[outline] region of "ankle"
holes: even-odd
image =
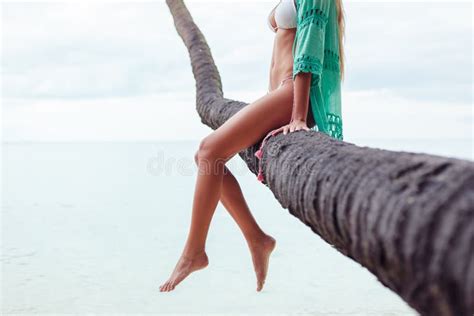
[[[260,246],[261,245],[267,240],[271,237],[263,232],[260,232],[256,234],[251,236],[247,239],[247,242],[250,247]]]
[[[182,254],[183,257],[188,258],[194,258],[206,255],[205,249],[203,248],[193,249],[189,248],[185,248]]]

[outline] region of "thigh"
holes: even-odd
[[[221,158],[228,159],[240,151],[254,144],[260,140],[271,130],[282,126],[289,123],[291,118],[293,99],[293,83],[287,83],[279,88],[269,93],[244,107],[208,136],[205,141],[218,151]]]

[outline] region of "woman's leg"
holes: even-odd
[[[270,254],[275,247],[276,243],[274,238],[264,233],[257,223],[250,210],[246,202],[239,184],[237,180],[227,167],[225,167],[221,191],[221,195],[220,200],[226,209],[237,223],[245,238],[251,254],[253,264],[257,279],[257,290],[262,288],[268,269],[268,262]]]
[[[188,275],[192,272],[207,267],[208,261],[205,251],[205,243],[211,220],[222,193],[222,186],[224,178],[224,164],[233,156],[240,151],[254,144],[265,136],[271,130],[288,123],[291,117],[293,97],[293,85],[290,80],[284,85],[245,107],[233,116],[221,126],[201,141],[200,145],[195,157],[198,162],[198,173],[193,202],[193,207],[190,230],[183,252],[169,280],[160,287],[161,291],[170,291]],[[264,280],[259,279],[257,290],[261,290]]]
[[[244,197],[240,186],[237,180],[228,168],[224,166],[225,169],[222,184],[220,201],[240,228],[249,246],[256,244],[267,236],[259,226],[256,221],[251,212]]]

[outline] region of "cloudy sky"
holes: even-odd
[[[171,16],[164,1],[116,1],[96,2],[2,2],[2,134],[4,141],[45,141],[198,140],[212,131],[201,124],[194,107],[195,99],[195,86],[186,49],[175,31]],[[472,2],[438,1],[411,2],[407,1],[346,1],[347,29],[346,49],[347,61],[347,79],[343,86],[343,114],[345,139],[349,141],[361,138],[414,138],[418,139],[471,138],[473,133],[472,78],[473,67],[472,52]],[[274,35],[267,26],[266,17],[278,1],[209,1],[187,0],[187,6],[206,37],[222,77],[225,97],[250,102],[266,93],[270,60]]]

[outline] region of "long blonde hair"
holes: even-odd
[[[339,27],[339,50],[340,64],[341,80],[344,80],[345,61],[344,50],[345,28],[345,14],[342,2],[342,0],[335,0],[336,4],[337,14],[338,23]]]

